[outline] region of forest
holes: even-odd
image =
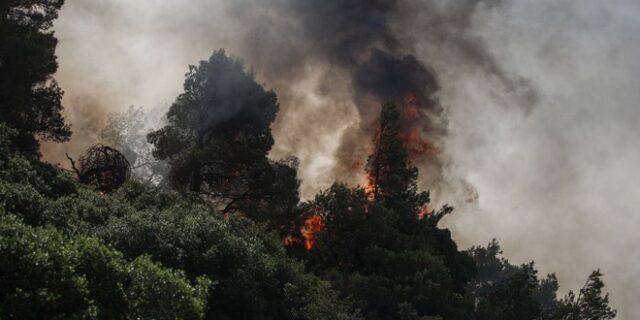
[[[74,129],[63,117],[62,90],[54,79],[58,66],[55,54],[57,40],[50,28],[63,4],[63,0],[11,0],[0,3],[0,256],[0,319],[394,319],[407,320],[466,319],[530,319],[581,320],[614,319],[617,311],[610,307],[600,269],[586,276],[585,285],[561,297],[555,274],[539,275],[533,262],[516,265],[503,256],[497,240],[462,251],[439,221],[455,211],[452,206],[431,207],[429,191],[418,189],[418,170],[412,163],[412,150],[401,128],[409,116],[401,100],[391,98],[382,104],[371,139],[372,150],[362,167],[368,181],[354,187],[338,181],[309,200],[301,201],[296,157],[272,160],[268,155],[275,142],[270,129],[279,112],[278,94],[258,82],[252,70],[239,59],[221,48],[188,69],[182,91],[170,106],[162,128],[143,134],[151,149],[148,154],[132,147],[117,117],[103,135],[116,154],[126,157],[119,165],[69,158],[75,170],[66,170],[41,160],[40,146],[43,141],[66,142]],[[120,117],[135,117],[136,109]]]

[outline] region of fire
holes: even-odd
[[[369,175],[367,175],[365,181],[363,185],[364,190],[368,195],[372,195],[374,192],[374,185],[373,178]]]
[[[419,219],[422,219],[428,216],[429,216],[433,215],[434,211],[426,205],[425,206],[421,208],[418,214]]]
[[[296,238],[292,236],[286,236],[282,241],[284,246],[289,246],[300,243],[301,242],[300,239]]]
[[[406,120],[410,121],[414,121],[417,119],[418,115],[418,101],[417,96],[415,92],[410,92],[404,99],[404,116]]]
[[[439,152],[438,148],[434,146],[431,142],[424,138],[423,138],[417,128],[413,128],[407,132],[401,134],[401,139],[403,142],[408,153],[410,160],[414,160],[418,159],[422,156],[427,153],[436,154]]]
[[[424,137],[422,132],[418,127],[420,120],[419,118],[421,115],[419,111],[419,100],[415,92],[409,92],[405,97],[403,103],[403,108],[404,122],[403,126],[404,130],[401,134],[401,138],[409,155],[410,160],[415,161],[427,153],[436,154],[439,152],[438,148],[432,144],[429,140]]]
[[[301,230],[301,231],[307,251],[311,251],[315,243],[315,237],[324,227],[324,223],[320,215],[314,214],[305,221],[304,225]]]

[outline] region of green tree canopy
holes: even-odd
[[[123,319],[150,318],[202,319],[206,308],[206,298],[210,281],[204,277],[199,278],[193,286],[186,280],[183,273],[169,270],[153,262],[147,257],[141,256],[129,262],[123,259],[122,254],[102,244],[99,240],[86,237],[70,237],[52,228],[35,228],[24,225],[14,216],[0,213],[0,315],[4,319]]]
[[[0,263],[0,285],[8,297],[14,294],[11,289],[18,285],[26,288],[20,292],[32,298],[42,286],[55,298],[61,295],[57,290],[67,290],[57,283],[68,278],[79,279],[80,284],[69,289],[69,299],[93,300],[94,291],[103,292],[104,296],[113,298],[109,303],[120,305],[117,299],[126,300],[123,313],[136,315],[129,318],[190,319],[187,312],[202,312],[207,319],[275,319],[342,320],[359,319],[358,314],[347,304],[338,300],[329,283],[305,271],[304,265],[287,256],[279,237],[242,215],[224,215],[201,197],[161,192],[132,181],[112,194],[102,195],[72,179],[65,173],[42,164],[38,160],[7,152],[10,138],[16,131],[0,124],[0,220],[5,216],[18,216],[22,237],[0,231],[0,250],[7,264]],[[34,298],[38,307],[69,311],[75,314],[92,314],[97,307],[100,314],[109,311],[98,301],[76,304],[60,306],[62,300],[41,301]],[[101,252],[109,255],[109,264],[117,264],[128,270],[117,278],[104,270]],[[57,264],[53,271],[38,278],[28,277],[37,270],[50,270],[32,261],[44,261],[50,257]],[[95,263],[87,273],[78,269],[77,255],[85,257],[82,263]],[[32,248],[38,248],[49,245],[35,260],[28,255]],[[88,283],[83,279],[94,274],[110,278]],[[114,289],[120,287],[130,289],[131,295],[124,296]],[[72,259],[60,260],[56,254],[73,254]],[[75,243],[89,243],[86,250],[76,248]],[[205,289],[205,278],[213,280],[215,284]],[[183,297],[168,301],[173,295],[184,293]],[[0,317],[5,300],[0,295]],[[107,319],[127,318],[118,314]],[[51,233],[60,240],[49,241]],[[57,315],[59,311],[54,311],[42,315]],[[77,271],[63,273],[68,267]],[[24,245],[18,252],[16,245]]]

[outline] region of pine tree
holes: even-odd
[[[260,221],[267,220],[262,215],[271,214],[271,218],[288,215],[299,202],[296,169],[285,161],[275,162],[268,159],[267,155],[274,142],[270,127],[276,116],[279,106],[276,94],[257,83],[252,72],[246,72],[240,61],[226,55],[224,49],[213,53],[208,60],[200,62],[198,66],[191,66],[184,82],[184,92],[177,97],[167,114],[168,125],[148,135],[148,141],[154,145],[153,155],[159,160],[168,160],[170,167],[169,178],[171,185],[181,191],[197,193],[218,202],[225,213],[240,211]],[[279,225],[272,227],[282,229],[287,227]]]
[[[560,303],[555,319],[562,320],[607,320],[616,318],[617,311],[613,309],[609,306],[609,298],[608,294],[603,294],[604,282],[601,280],[602,274],[599,270],[595,270],[588,278],[584,286],[579,292],[577,296],[574,292],[570,291],[564,299]]]
[[[389,208],[403,212],[412,221],[418,218],[418,210],[429,202],[429,192],[418,192],[417,182],[418,170],[411,164],[406,150],[400,137],[400,115],[394,103],[387,103],[382,107],[378,127],[373,140],[374,150],[367,160],[366,171],[371,184],[370,188],[374,199],[385,204]]]
[[[18,131],[19,135],[12,142],[13,148],[33,154],[38,154],[38,138],[60,142],[68,140],[71,133],[70,128],[64,121],[61,102],[63,93],[52,76],[58,68],[55,53],[57,41],[51,29],[53,21],[64,2],[63,0],[11,0],[1,2],[0,7],[0,122]]]
[[[302,257],[306,258],[310,267],[328,279],[349,298],[353,298],[367,319],[436,319],[440,317],[448,319],[468,319],[472,312],[471,301],[464,296],[464,288],[474,274],[473,262],[469,256],[459,251],[448,230],[437,228],[437,219],[421,218],[419,213],[429,201],[428,192],[418,192],[417,184],[418,170],[411,164],[400,136],[399,114],[395,105],[389,102],[383,106],[374,142],[374,153],[369,157],[366,169],[371,183],[365,188],[352,189],[336,183],[329,189],[319,194],[306,208],[311,214],[322,219],[322,228],[313,235],[313,246]],[[440,216],[452,212],[450,206],[432,215]]]

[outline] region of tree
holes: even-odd
[[[224,215],[203,197],[162,192],[134,181],[129,182],[111,194],[101,195],[88,186],[82,185],[60,170],[37,165],[40,160],[6,152],[8,143],[15,131],[0,124],[0,255],[0,317],[11,319],[4,310],[28,319],[31,311],[41,313],[41,317],[53,318],[64,312],[60,318],[91,317],[96,309],[101,319],[191,319],[193,314],[203,312],[208,319],[236,319],[347,320],[360,318],[350,305],[337,299],[336,294],[327,282],[306,271],[303,264],[287,256],[279,237],[242,215]],[[20,303],[19,312],[5,304],[4,295]],[[5,215],[21,219],[6,229],[2,222]],[[26,299],[40,293],[49,301],[31,301]],[[216,281],[213,286],[205,288],[204,277]],[[19,225],[20,234],[11,233]]]
[[[63,92],[52,77],[58,67],[55,54],[57,42],[51,29],[53,20],[57,18],[57,13],[65,0],[11,0],[0,3],[0,122],[18,130],[19,135],[12,142],[14,149],[25,151],[32,154],[38,154],[38,138],[60,142],[68,140],[71,133],[70,128],[64,121],[61,103]]]
[[[418,170],[411,164],[406,150],[400,138],[400,115],[395,104],[388,103],[383,105],[375,135],[373,140],[374,150],[368,159],[366,169],[371,186],[373,198],[377,201],[382,201],[388,207],[404,213],[408,223],[414,223],[418,216],[417,211],[429,202],[429,192],[418,192],[417,184]]]
[[[273,161],[269,160],[269,165],[258,179],[250,181],[247,189],[253,191],[245,194],[241,197],[232,200],[226,204],[224,211],[238,210],[257,222],[266,224],[270,229],[278,232],[281,237],[285,237],[291,234],[299,225],[296,220],[301,216],[298,207],[300,201],[299,190],[300,181],[297,176],[298,159],[294,157],[289,157],[279,161]]]
[[[469,283],[466,294],[472,298],[476,307],[476,319],[514,319],[558,320],[563,318],[558,316],[561,309],[561,303],[557,300],[558,280],[554,274],[550,274],[543,278],[538,278],[532,262],[518,266],[512,264],[504,258],[498,242],[494,239],[485,247],[473,247],[467,251],[474,259],[478,272],[476,277]]]
[[[439,316],[445,319],[467,319],[472,305],[464,298],[462,289],[471,276],[473,269],[472,261],[465,254],[458,252],[448,232],[431,227],[425,220],[415,220],[416,227],[408,229],[400,227],[398,212],[386,207],[380,202],[373,202],[361,187],[352,189],[340,184],[336,184],[321,193],[311,202],[304,205],[305,209],[322,218],[322,228],[313,236],[311,250],[300,250],[293,246],[291,250],[307,260],[309,267],[330,282],[343,293],[343,298],[353,300],[367,319],[386,319],[435,317]]]
[[[209,293],[207,319],[358,319],[346,304],[336,299],[336,294],[327,283],[306,272],[303,265],[287,256],[279,239],[247,218],[236,215],[225,216],[212,209],[208,203],[198,198],[190,199],[175,195],[156,193],[140,185],[131,184],[119,190],[115,196],[125,203],[130,203],[139,209],[110,219],[103,225],[95,229],[93,233],[130,258],[145,254],[166,266],[183,270],[190,279],[204,276],[217,281]]]
[[[472,303],[464,295],[465,287],[474,274],[473,262],[467,254],[459,251],[448,230],[438,228],[437,223],[440,217],[451,212],[451,207],[446,207],[428,217],[420,217],[419,213],[429,201],[428,193],[417,191],[417,169],[411,165],[400,137],[399,115],[394,104],[389,103],[383,106],[374,142],[374,153],[368,158],[367,171],[371,184],[365,189],[336,184],[303,206],[309,217],[321,220],[320,228],[312,234],[304,234],[308,250],[300,250],[295,240],[290,250],[306,259],[313,270],[326,279],[342,292],[345,299],[353,299],[367,319],[468,319],[472,314]]]
[[[160,159],[169,159],[171,166],[171,179],[175,186],[195,192],[223,198],[236,198],[249,191],[245,189],[247,180],[256,176],[263,167],[267,166],[266,156],[273,143],[270,127],[278,110],[278,105],[275,93],[266,90],[255,81],[253,74],[245,72],[241,62],[227,56],[222,49],[213,53],[208,61],[201,61],[199,66],[191,66],[184,82],[184,92],[178,96],[167,114],[168,125],[148,135],[149,141],[155,146],[154,155]]]
[[[191,66],[184,84],[184,92],[178,96],[167,114],[168,125],[148,135],[148,139],[154,146],[153,154],[156,158],[168,160],[170,165],[169,179],[176,188],[204,195],[221,203],[224,213],[240,211],[260,221],[266,220],[259,217],[275,205],[288,210],[298,204],[296,168],[285,161],[274,162],[266,157],[273,144],[270,126],[274,120],[279,107],[274,91],[267,91],[255,81],[253,74],[245,71],[240,61],[227,56],[223,50],[218,50],[206,61],[201,61],[198,66]]]
[[[579,292],[577,296],[574,292],[570,291],[560,302],[555,319],[562,320],[607,320],[616,318],[617,312],[609,306],[609,301],[608,294],[603,294],[604,282],[601,280],[602,274],[599,269],[591,273],[584,286]]]

